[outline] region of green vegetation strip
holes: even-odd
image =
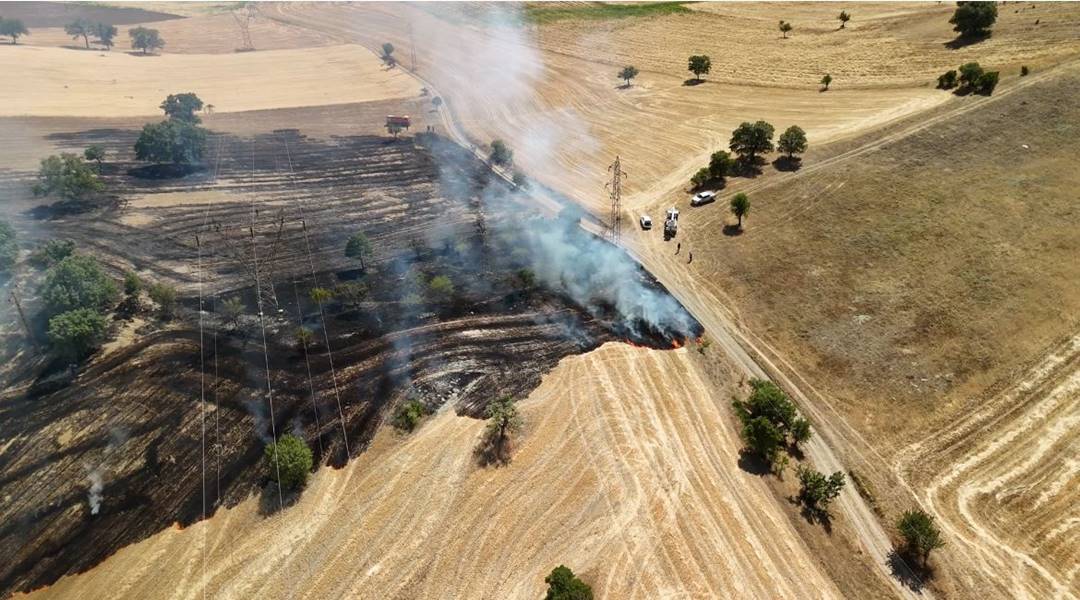
[[[689,2],[667,2],[620,4],[613,4],[598,2],[571,5],[538,3],[526,5],[524,13],[526,22],[536,24],[541,24],[564,20],[602,20],[654,16],[692,12],[685,6]]]

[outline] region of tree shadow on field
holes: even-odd
[[[801,159],[797,157],[780,156],[773,161],[772,164],[776,170],[784,172],[791,172],[798,171],[801,167]]]
[[[946,48],[954,50],[978,43],[988,39],[991,37],[991,32],[982,32],[984,33],[966,36],[962,35],[950,41],[943,44]]]
[[[772,473],[770,465],[765,459],[756,453],[743,448],[739,454],[738,465],[742,470],[748,473],[759,476],[766,476]]]
[[[741,158],[736,160],[734,166],[734,175],[747,178],[754,178],[762,174],[764,165],[766,164],[766,160],[760,156],[755,156],[751,158]]]
[[[157,180],[182,178],[192,174],[207,170],[205,165],[196,165],[170,164],[155,164],[132,168],[128,170],[127,174],[135,178]]]
[[[924,569],[918,567],[918,561],[912,559],[896,549],[892,549],[886,559],[892,576],[907,588],[917,593],[925,587],[925,582],[933,577],[933,570],[928,567]]]
[[[36,220],[52,220],[85,213],[93,211],[99,206],[96,202],[86,199],[65,199],[50,204],[40,205],[28,210],[27,213],[30,217]]]
[[[706,82],[706,80],[697,78],[684,79],[683,86],[695,86],[700,85]]]
[[[797,495],[788,498],[789,502],[800,507],[800,514],[809,524],[821,524],[825,532],[830,535],[832,534],[831,515],[827,509],[823,509],[811,506],[804,502],[801,496]]]
[[[298,502],[302,494],[302,489],[291,491],[283,488],[279,497],[279,489],[275,481],[270,480],[263,487],[260,493],[259,498],[258,515],[265,517],[269,517],[294,505]]]
[[[738,224],[725,224],[723,227],[722,232],[725,236],[736,237],[742,235],[744,231]]]

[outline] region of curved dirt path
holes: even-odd
[[[429,419],[409,438],[384,428],[367,451],[342,471],[321,470],[295,507],[269,518],[258,517],[255,499],[184,530],[169,530],[121,551],[87,574],[65,578],[31,596],[96,598],[147,597],[194,600],[201,598],[355,598],[533,598],[542,595],[544,575],[560,562],[571,566],[595,587],[599,598],[839,598],[839,593],[778,506],[766,481],[737,467],[740,440],[730,424],[728,398],[734,388],[711,389],[686,350],[656,351],[616,343],[561,362],[522,405],[526,426],[511,466],[478,470],[470,455],[484,423],[445,411]]]

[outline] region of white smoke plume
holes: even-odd
[[[104,481],[104,477],[101,467],[88,471],[89,488],[88,493],[88,502],[92,516],[99,513],[103,499]]]

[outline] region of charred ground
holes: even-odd
[[[233,505],[266,486],[260,463],[264,443],[275,435],[293,431],[308,440],[320,464],[340,465],[364,449],[391,409],[404,398],[418,398],[434,411],[442,407],[477,417],[491,397],[527,394],[561,358],[618,338],[663,348],[700,333],[700,326],[683,311],[676,323],[620,313],[620,303],[595,293],[583,299],[542,277],[535,281],[521,274],[539,267],[518,240],[530,228],[560,231],[560,241],[586,235],[571,222],[530,217],[526,200],[461,149],[432,135],[400,140],[361,136],[316,141],[289,129],[245,138],[215,134],[209,143],[207,168],[178,179],[151,179],[130,160],[135,131],[121,128],[58,134],[55,143],[103,144],[115,158],[104,172],[117,203],[103,208],[21,204],[15,219],[24,245],[54,237],[74,240],[80,251],[96,256],[114,276],[132,268],[149,280],[176,285],[182,295],[179,316],[166,323],[147,316],[131,341],[76,366],[8,349],[15,364],[0,401],[0,417],[6,425],[0,439],[1,541],[13,551],[0,573],[2,594],[49,584],[64,574],[89,569],[118,549],[176,523],[187,525],[222,506]],[[310,289],[362,280],[369,294],[356,306],[332,299],[322,310],[308,298]],[[367,234],[375,251],[365,271],[342,253],[347,238],[358,230]],[[220,315],[223,301],[236,297],[246,305],[238,326],[226,325]],[[433,299],[424,285],[439,274],[453,281],[453,294]],[[666,298],[666,291],[634,264],[635,285]],[[294,340],[300,324],[314,331],[315,344],[304,353]],[[16,195],[29,175],[9,172],[3,179],[8,195]],[[100,509],[93,515],[87,495],[95,478],[102,480]],[[258,294],[250,281],[256,264],[263,280]],[[27,308],[34,313],[37,299],[27,296]],[[273,420],[267,400],[268,386],[273,395]]]

